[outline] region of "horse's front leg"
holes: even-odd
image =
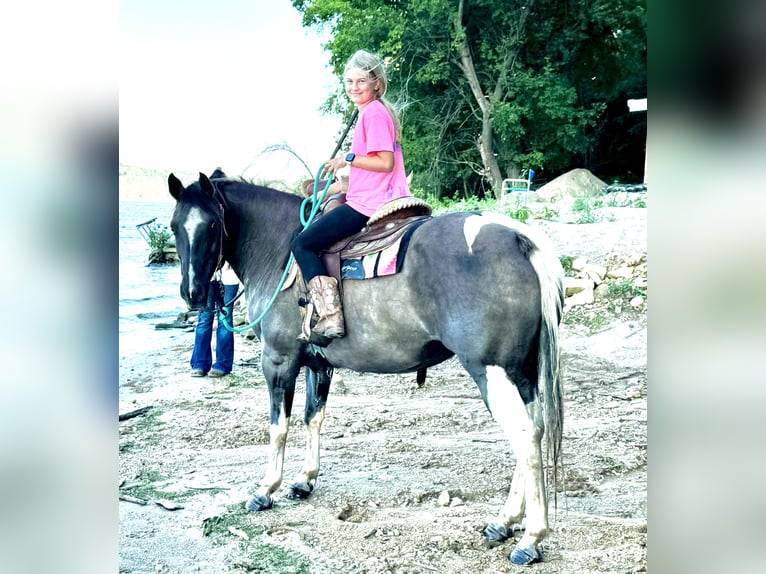
[[[325,408],[330,386],[333,371],[332,367],[324,367],[317,370],[306,368],[306,387],[305,422],[307,430],[307,436],[305,457],[302,469],[291,486],[289,496],[293,498],[305,499],[312,493],[318,479],[320,459],[320,434],[325,414]]]
[[[281,486],[284,460],[284,455],[295,388],[295,380],[299,369],[295,363],[282,357],[274,358],[264,348],[264,357],[262,363],[270,395],[270,450],[266,473],[255,495],[246,505],[247,510],[252,511],[269,510],[273,505],[273,493]]]

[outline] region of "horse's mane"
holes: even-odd
[[[214,182],[227,205],[227,209],[236,213],[238,217],[227,217],[229,239],[235,245],[239,276],[244,282],[246,278],[255,288],[253,292],[270,296],[283,273],[290,254],[290,241],[301,229],[300,219],[301,199],[298,195],[257,184],[242,178],[226,178]]]

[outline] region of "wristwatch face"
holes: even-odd
[[[350,164],[352,163],[355,158],[355,154],[354,153],[350,153],[345,157],[345,161]]]

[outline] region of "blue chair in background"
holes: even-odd
[[[531,182],[535,173],[533,169],[528,169],[526,178],[512,178],[504,179],[502,183],[502,192],[501,201],[505,200],[506,194],[514,192],[529,192],[531,187]]]

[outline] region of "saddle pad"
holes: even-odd
[[[394,274],[401,271],[407,249],[412,233],[423,223],[430,218],[426,218],[412,223],[401,237],[381,251],[369,254],[359,258],[341,260],[341,279],[366,279]]]
[[[341,279],[365,279],[382,276],[391,275],[397,272],[397,260],[402,238],[401,238],[381,251],[374,253],[355,259],[344,259],[341,263]]]

